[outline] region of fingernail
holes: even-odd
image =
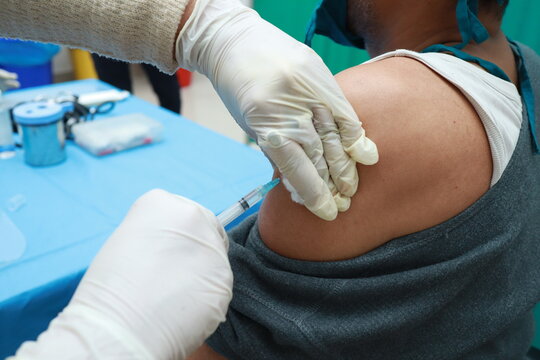
[[[347,171],[342,173],[338,183],[340,184],[339,191],[343,197],[350,197],[354,196],[358,189],[358,185],[359,181],[358,174],[355,161],[351,159],[350,164],[351,162],[350,168],[347,169]]]
[[[324,220],[328,221],[332,221],[337,218],[338,210],[337,205],[332,195],[328,194],[322,201],[317,201],[317,205],[313,206],[306,205],[309,210],[317,216]]]
[[[362,136],[351,146],[345,149],[350,156],[356,161],[364,165],[371,165],[376,164],[379,160],[379,156],[377,147],[375,143],[365,136]]]
[[[334,195],[334,200],[337,206],[337,208],[339,212],[343,212],[347,211],[350,207],[351,203],[351,199],[350,198],[338,193],[339,194]]]

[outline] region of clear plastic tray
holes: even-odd
[[[102,156],[139,146],[158,142],[162,140],[163,126],[161,123],[142,114],[137,113],[115,117],[107,118],[75,125],[72,130],[76,143],[88,151],[98,156]]]

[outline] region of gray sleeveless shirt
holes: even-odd
[[[499,182],[468,209],[438,226],[393,240],[366,254],[346,261],[328,262],[297,261],[279,256],[264,245],[259,234],[256,217],[251,217],[230,233],[230,258],[235,277],[233,299],[225,321],[207,342],[212,348],[231,360],[294,359],[490,359],[523,359],[530,346],[534,329],[532,309],[540,299],[540,156],[534,156],[530,130],[540,135],[540,59],[530,48],[520,45],[535,94],[537,129],[531,129],[525,112],[517,147]]]

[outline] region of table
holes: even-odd
[[[163,142],[99,158],[90,154],[71,143],[66,144],[67,161],[61,165],[44,168],[33,168],[24,164],[21,150],[14,158],[0,161],[0,255],[0,288],[0,359],[11,355],[23,341],[35,338],[67,303],[86,268],[102,244],[122,219],[133,202],[142,194],[154,188],[161,188],[193,199],[216,213],[229,206],[252,189],[270,180],[272,173],[271,165],[260,152],[215,133],[173,113],[132,96],[117,105],[109,116],[142,113],[163,123],[165,129]],[[96,80],[85,80],[14,92],[6,97],[13,102],[31,99],[39,94],[55,94],[66,91],[78,94],[110,89],[109,85]],[[17,258],[8,262],[9,256]]]

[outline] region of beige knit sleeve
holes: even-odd
[[[0,37],[16,38],[55,43],[88,50],[107,56],[132,62],[143,62],[153,64],[165,72],[172,73],[178,68],[178,62],[173,59],[176,32],[188,0],[1,0],[0,5]]]

